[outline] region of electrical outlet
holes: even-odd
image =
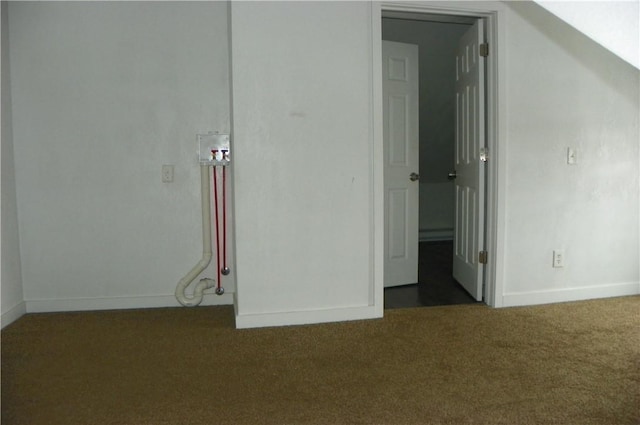
[[[162,166],[162,182],[167,183],[169,183],[173,182],[174,178],[174,166],[169,164],[165,164],[163,165]]]
[[[564,267],[564,251],[562,250],[554,250],[553,253],[553,267],[556,268],[560,268]]]

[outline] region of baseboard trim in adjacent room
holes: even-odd
[[[12,323],[24,315],[27,311],[26,303],[23,301],[21,301],[0,316],[0,328],[3,328],[8,325]]]
[[[373,306],[364,306],[362,307],[354,307],[320,310],[268,313],[242,314],[236,314],[236,328],[240,329],[247,328],[272,327],[277,326],[299,325],[346,321],[376,319],[382,317],[382,313]]]
[[[503,307],[523,306],[575,301],[603,298],[609,298],[623,296],[640,295],[640,282],[622,282],[624,283],[609,284],[594,286],[574,288],[568,288],[553,290],[505,294],[503,297]]]
[[[454,234],[454,228],[446,228],[444,229],[423,229],[419,230],[419,242],[441,241],[453,240]]]
[[[65,299],[36,299],[26,300],[26,313],[54,312],[75,311],[109,310],[173,307],[181,307],[173,294],[169,295],[146,296],[114,297],[79,298]],[[233,293],[229,292],[220,296],[206,293],[200,306],[233,305]]]

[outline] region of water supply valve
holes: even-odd
[[[201,165],[224,166],[228,165],[231,159],[230,154],[230,138],[229,134],[220,134],[216,132],[210,132],[206,134],[198,134],[197,137],[199,149],[199,161]]]

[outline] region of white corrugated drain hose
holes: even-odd
[[[212,257],[211,234],[210,178],[209,171],[209,165],[201,165],[201,189],[202,211],[202,228],[203,252],[202,257],[198,263],[180,280],[176,288],[175,295],[178,301],[184,306],[191,307],[199,305],[202,301],[204,295],[204,291],[215,286],[215,280],[207,278],[200,279],[191,296],[185,294],[186,289],[190,284],[201,272],[205,270],[211,261]]]

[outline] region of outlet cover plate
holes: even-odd
[[[553,267],[556,268],[560,268],[564,267],[564,250],[560,249],[559,249],[553,251]]]

